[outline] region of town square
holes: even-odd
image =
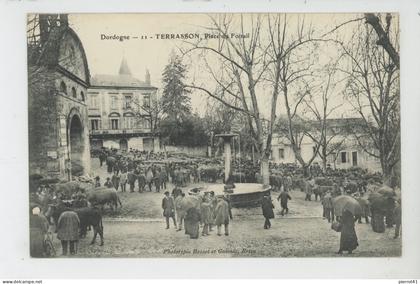
[[[402,253],[400,103],[399,16],[391,13],[337,14],[27,14],[29,161],[29,185],[30,255],[35,258],[42,257],[136,257],[400,257]]]

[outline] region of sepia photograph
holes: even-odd
[[[402,256],[402,219],[400,89],[400,13],[363,13],[114,13],[26,14],[29,183],[26,215],[29,235],[28,255],[37,258],[302,258],[309,257],[336,258],[360,257],[398,258]]]

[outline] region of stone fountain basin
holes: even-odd
[[[266,194],[270,194],[271,186],[268,185],[266,186],[256,183],[235,183],[235,188],[233,189],[234,193],[228,193],[224,192],[224,184],[213,184],[209,186],[202,190],[202,192],[210,191],[214,191],[215,195],[218,196],[228,195],[230,198],[230,202],[232,207],[256,207],[261,205],[262,197]]]

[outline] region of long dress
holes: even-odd
[[[195,239],[197,239],[199,235],[199,223],[201,219],[200,213],[197,208],[194,207],[189,209],[188,210],[185,217],[185,233],[190,235],[190,238]]]
[[[42,257],[44,253],[44,237],[48,230],[48,222],[46,218],[44,216],[40,215],[31,215],[30,218],[30,255],[33,257]]]
[[[340,247],[339,252],[346,251],[351,252],[355,249],[356,249],[358,245],[358,241],[354,226],[355,222],[354,217],[352,213],[346,210],[347,211],[344,211],[341,219],[342,225],[340,240]]]

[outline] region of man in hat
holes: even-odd
[[[278,197],[277,200],[280,201],[281,209],[282,207],[281,214],[283,216],[285,215],[283,214],[288,214],[289,209],[288,208],[288,200],[291,200],[291,196],[289,194],[286,190],[285,187]]]
[[[262,210],[264,218],[265,218],[264,229],[268,229],[271,227],[271,223],[269,219],[270,219],[274,218],[274,214],[273,210],[274,206],[272,203],[270,196],[266,195],[264,195],[262,201]]]
[[[164,196],[163,200],[162,198],[162,202],[163,216],[165,217],[166,221],[166,229],[169,229],[169,218],[172,218],[176,230],[177,226],[177,225],[175,217],[175,208],[174,199],[170,196],[169,191],[165,191]]]

